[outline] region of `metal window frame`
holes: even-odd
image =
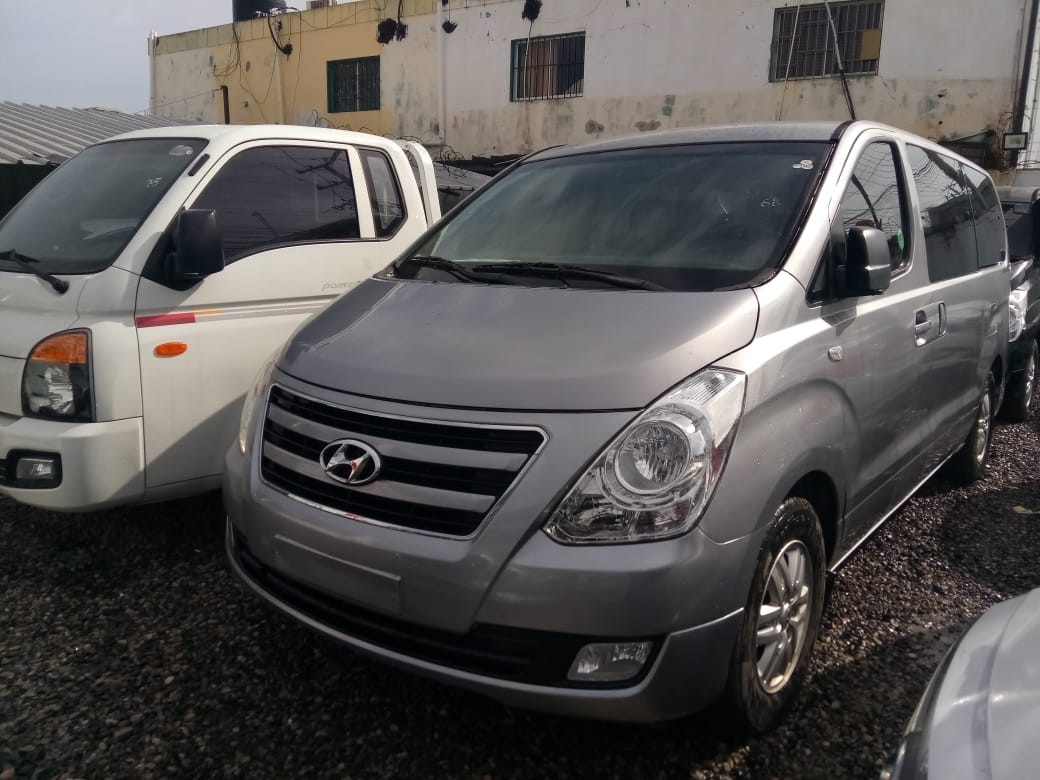
[[[378,111],[381,107],[381,69],[380,56],[371,56],[327,61],[327,103],[328,113],[350,113],[366,111]],[[352,77],[355,81],[353,105],[338,106],[337,91],[338,78]],[[361,72],[362,65],[375,63],[374,81],[364,86],[372,92],[362,93]]]
[[[510,102],[521,102],[582,97],[584,91],[586,35],[585,30],[570,33],[515,39],[511,41],[510,58]],[[548,57],[544,65],[529,65],[530,53],[537,46],[547,46]],[[543,71],[542,80],[546,89],[532,95],[528,77],[539,70]],[[566,69],[572,69],[566,75],[571,76],[570,85],[562,91],[552,88],[559,86],[561,73]],[[580,46],[567,47],[567,42],[580,40]],[[521,56],[526,58],[521,65]]]
[[[833,77],[838,75],[837,63],[833,53],[834,43],[825,3],[790,5],[775,9],[769,77],[770,82]],[[847,0],[830,3],[841,51],[842,61],[846,75],[877,76],[880,59],[861,59],[864,32],[876,29],[883,32],[885,5],[884,0]],[[791,62],[788,70],[789,54]]]

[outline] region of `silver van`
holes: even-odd
[[[248,394],[240,439],[226,456],[227,549],[233,570],[264,599],[301,622],[364,653],[517,706],[598,719],[651,722],[678,717],[722,699],[741,729],[761,733],[778,723],[806,676],[824,602],[825,580],[887,516],[945,463],[959,480],[975,480],[987,464],[991,421],[1004,381],[1009,326],[1007,240],[1000,204],[987,172],[931,142],[876,123],[739,125],[651,134],[534,154],[498,177],[429,231],[385,270],[348,293],[301,328]]]

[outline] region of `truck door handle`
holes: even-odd
[[[924,311],[918,311],[915,315],[914,331],[916,335],[921,335],[928,332],[933,327],[933,322],[928,318]]]

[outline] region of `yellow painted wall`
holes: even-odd
[[[230,121],[237,124],[275,123],[332,126],[381,134],[400,133],[393,101],[385,98],[394,92],[394,85],[385,83],[388,75],[383,67],[381,108],[377,111],[328,113],[327,62],[383,54],[394,45],[382,46],[376,40],[378,21],[389,14],[385,0],[363,0],[359,2],[272,17],[273,30],[281,46],[291,43],[294,50],[287,56],[276,50],[267,19],[259,19],[158,38],[155,48],[156,63],[153,90],[153,112],[159,115],[221,123],[225,120],[220,86],[228,86]],[[431,27],[437,0],[405,0],[403,16],[427,15],[424,27]]]

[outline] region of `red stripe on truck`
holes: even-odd
[[[143,328],[182,324],[194,324],[196,321],[196,316],[194,312],[187,312],[185,313],[176,313],[156,315],[140,316],[136,318],[136,324],[137,328]]]

